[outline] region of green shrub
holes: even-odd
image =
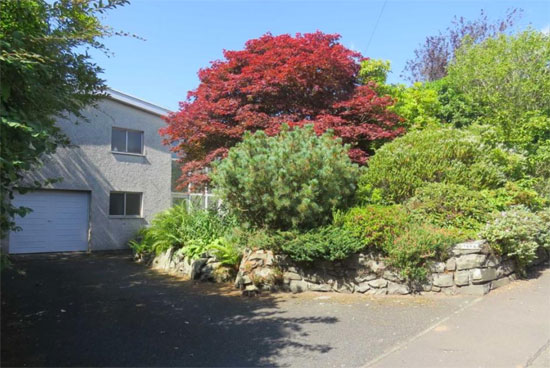
[[[284,230],[294,228],[307,229],[330,222],[333,209],[344,208],[350,203],[355,192],[358,167],[351,162],[347,154],[348,148],[328,133],[318,137],[311,126],[290,130],[285,126],[278,136],[269,137],[262,131],[245,135],[244,140],[230,150],[228,156],[217,165],[211,177],[219,195],[231,212],[235,214],[243,223],[247,223],[259,228],[264,227]]]
[[[231,239],[227,237],[220,237],[208,245],[208,251],[211,255],[215,256],[218,261],[225,265],[237,268],[240,262],[242,255],[242,250],[238,243],[236,243]]]
[[[538,234],[537,239],[537,243],[546,249],[550,251],[550,207],[548,207],[538,212],[537,215],[541,221],[541,228]]]
[[[367,205],[363,207],[355,207],[344,213],[335,213],[334,225],[342,227],[363,242],[364,247],[372,247],[381,249],[386,242],[390,241],[408,225],[410,218],[406,211],[399,205],[388,206],[376,205]]]
[[[519,272],[524,274],[526,268],[536,257],[536,251],[539,246],[547,246],[548,222],[543,221],[549,217],[544,210],[540,217],[523,206],[516,206],[509,210],[497,214],[492,222],[488,224],[480,234],[481,237],[487,240],[498,253],[515,259]]]
[[[281,244],[281,250],[292,259],[299,262],[309,262],[317,260],[327,260],[332,261],[344,259],[353,254],[358,252],[364,248],[364,242],[345,229],[337,226],[325,226],[316,228],[304,233],[295,232],[293,238]]]
[[[415,190],[415,196],[406,202],[406,207],[417,221],[427,221],[433,225],[441,227],[451,227],[470,230],[480,230],[490,219],[491,213],[497,210],[496,206],[490,203],[480,191],[470,190],[463,185],[442,183],[429,183]]]
[[[428,273],[428,266],[431,261],[444,259],[453,245],[461,241],[466,240],[464,234],[459,231],[452,229],[442,229],[426,225],[411,225],[409,228],[398,236],[391,242],[386,243],[384,251],[387,256],[388,265],[396,269],[409,281],[421,281],[425,280]]]
[[[171,248],[181,249],[184,254],[191,257],[197,257],[209,250],[208,246],[217,239],[223,236],[235,225],[234,220],[229,216],[219,214],[214,211],[204,210],[188,210],[185,204],[180,204],[156,215],[149,227],[140,230],[138,234],[138,239],[129,244],[135,251],[153,253],[158,254]]]
[[[359,198],[369,202],[377,201],[382,202],[401,203],[415,195],[415,190],[429,183],[436,182],[463,185],[472,190],[489,189],[501,187],[507,180],[507,172],[512,170],[508,166],[515,167],[516,163],[505,160],[509,155],[499,149],[486,145],[478,134],[471,131],[462,130],[451,128],[441,128],[410,132],[404,136],[382,146],[370,160],[368,170],[361,176],[359,188]]]

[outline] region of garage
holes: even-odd
[[[33,211],[25,216],[16,218],[16,224],[23,230],[10,233],[9,246],[9,252],[13,254],[22,253],[60,252],[77,251],[88,251],[89,203],[89,192],[74,191],[40,190],[21,195],[16,195],[13,202],[17,206],[30,207]]]

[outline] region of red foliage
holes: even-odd
[[[376,142],[389,140],[402,133],[399,117],[386,109],[394,103],[389,96],[379,96],[371,85],[358,85],[357,76],[362,55],[339,44],[339,35],[331,35],[318,32],[310,34],[285,35],[275,36],[267,34],[257,39],[249,40],[242,51],[224,51],[225,60],[212,62],[210,67],[199,71],[200,85],[196,90],[189,92],[186,102],[180,102],[180,110],[166,117],[167,127],[161,129],[161,134],[168,136],[166,143],[180,142],[173,150],[180,152],[185,159],[182,169],[184,173],[194,172],[207,166],[214,159],[225,156],[229,148],[239,142],[245,131],[265,130],[270,135],[277,134],[282,123],[293,125],[314,124],[316,133],[321,134],[330,128],[346,143],[351,144],[350,157],[356,162],[365,163]],[[181,182],[205,182],[207,175],[195,174],[191,176],[184,175]]]

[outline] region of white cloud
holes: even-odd
[[[541,29],[541,32],[546,35],[550,35],[550,24],[547,25]]]

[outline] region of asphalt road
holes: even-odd
[[[1,366],[260,366],[333,367],[363,366],[367,364],[384,364],[384,359],[395,358],[402,363],[398,356],[453,316],[464,315],[491,299],[492,293],[480,300],[476,297],[458,296],[421,297],[417,296],[387,297],[317,293],[283,294],[251,298],[242,297],[229,285],[219,285],[191,282],[155,273],[131,261],[129,254],[98,253],[79,255],[47,255],[17,257],[14,268],[3,273],[1,283]],[[533,355],[541,347],[533,346],[531,357],[539,358]],[[541,277],[532,282],[544,282]]]

